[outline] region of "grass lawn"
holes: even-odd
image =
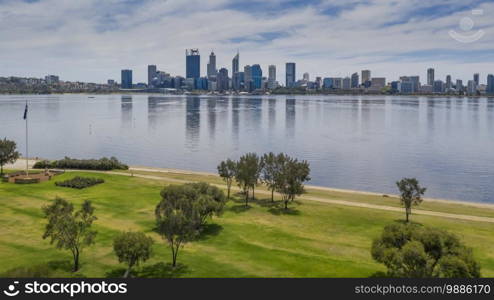
[[[385,270],[383,266],[374,262],[370,256],[371,240],[379,235],[384,225],[403,218],[402,213],[326,204],[313,201],[301,201],[291,205],[292,209],[287,213],[271,205],[269,199],[259,199],[246,210],[241,199],[229,202],[225,212],[222,216],[213,218],[204,235],[196,241],[186,244],[179,254],[178,259],[182,266],[173,270],[167,265],[171,260],[170,250],[162,239],[154,231],[154,208],[160,199],[159,192],[167,180],[157,181],[134,177],[78,172],[71,172],[55,177],[56,181],[68,179],[78,175],[103,178],[105,183],[85,189],[79,190],[54,186],[54,181],[31,185],[20,185],[0,183],[0,272],[3,276],[16,274],[12,269],[29,268],[37,269],[42,276],[61,277],[73,276],[70,271],[70,253],[65,250],[58,250],[41,237],[46,222],[40,209],[58,195],[76,204],[76,209],[86,199],[92,200],[98,220],[93,224],[98,233],[95,245],[85,249],[81,257],[81,270],[76,276],[99,277],[117,277],[122,275],[124,266],[118,263],[112,248],[113,237],[121,230],[141,230],[155,239],[154,254],[151,259],[138,268],[138,276],[147,277],[367,277],[376,272]],[[459,235],[466,244],[474,248],[475,257],[481,262],[483,276],[494,277],[494,223],[474,222],[427,216],[413,215],[412,221],[449,230]],[[213,176],[195,176],[195,180],[217,181]],[[336,195],[316,190],[317,196],[332,197]],[[174,175],[176,179],[191,179],[184,176]],[[354,195],[355,201],[363,201],[358,195]],[[453,205],[453,210],[460,209]]]

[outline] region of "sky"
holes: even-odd
[[[307,0],[303,1],[285,0],[87,0],[0,0],[0,76],[43,77],[48,74],[60,75],[61,80],[95,82],[105,82],[109,79],[120,81],[120,69],[133,69],[134,82],[147,82],[147,65],[156,64],[159,70],[176,75],[185,76],[185,48],[198,48],[201,54],[201,74],[205,75],[209,54],[213,49],[217,57],[217,68],[226,67],[231,73],[231,60],[238,50],[240,54],[240,65],[260,64],[266,76],[269,64],[277,65],[277,79],[284,84],[286,62],[296,62],[298,79],[307,71],[312,81],[316,77],[344,77],[370,68],[373,77],[386,77],[388,81],[397,79],[403,75],[420,75],[424,84],[428,67],[435,68],[437,78],[444,79],[449,74],[455,79],[470,80],[474,73],[480,73],[482,83],[488,75],[494,73],[494,1],[470,0]],[[467,43],[451,37],[451,31],[455,31],[454,36],[474,40]]]

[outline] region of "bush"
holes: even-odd
[[[15,184],[31,184],[40,183],[40,178],[15,178],[14,181]]]
[[[93,186],[99,184],[104,183],[104,180],[99,178],[89,177],[83,177],[77,176],[71,179],[59,182],[55,182],[56,187],[57,186],[73,188],[77,189],[81,189]]]
[[[75,159],[67,157],[61,160],[49,161],[46,160],[37,162],[32,168],[39,169],[51,168],[66,169],[94,170],[127,170],[128,166],[120,162],[117,158],[113,157],[109,159],[105,157],[100,159]]]
[[[473,256],[472,249],[464,245],[457,236],[444,230],[406,223],[408,224],[392,224],[385,227],[380,237],[373,242],[371,253],[373,258],[387,267],[387,276],[392,277],[421,278],[476,278],[480,277],[480,266]]]

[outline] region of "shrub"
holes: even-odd
[[[77,189],[81,189],[93,186],[99,184],[104,183],[104,180],[99,178],[89,177],[83,177],[77,176],[73,178],[68,180],[57,182],[55,182],[56,187],[57,186],[73,188]]]
[[[39,169],[51,168],[66,169],[94,170],[127,170],[129,166],[120,162],[117,158],[113,157],[109,159],[105,157],[100,159],[75,159],[67,157],[61,160],[49,161],[46,160],[37,162],[32,168]]]

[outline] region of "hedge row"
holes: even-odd
[[[55,182],[56,187],[57,186],[73,188],[77,189],[81,189],[93,186],[99,184],[104,183],[104,180],[99,178],[89,177],[83,177],[77,176],[73,178],[68,180],[57,182]]]
[[[127,170],[128,166],[120,162],[117,158],[113,157],[109,159],[105,157],[100,159],[75,159],[67,157],[61,160],[49,161],[48,160],[36,162],[33,168],[38,169],[52,168],[65,169],[95,170]]]

